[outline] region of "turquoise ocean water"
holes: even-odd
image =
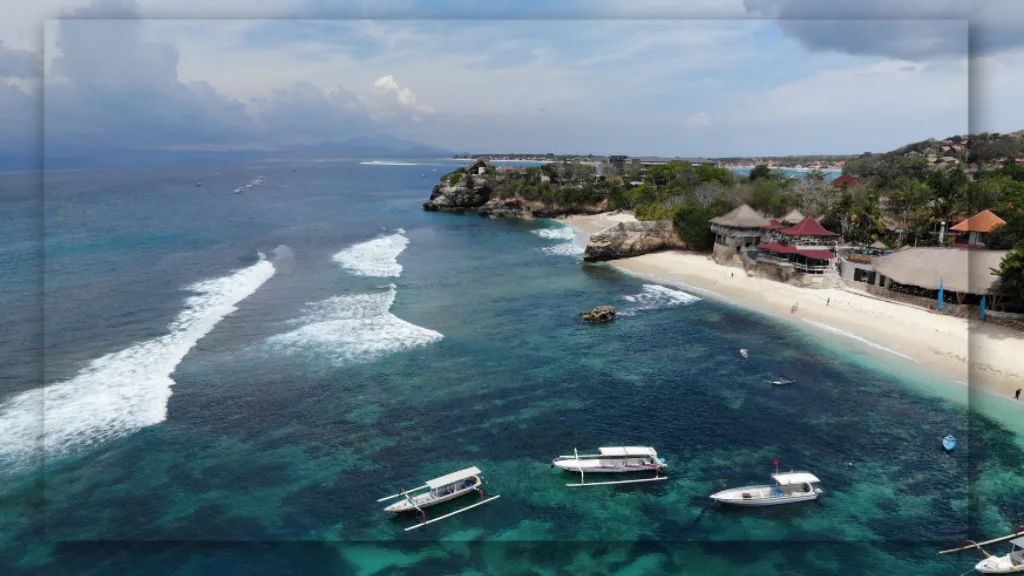
[[[680,287],[624,275],[608,265],[583,265],[572,231],[553,221],[498,220],[421,211],[433,183],[457,162],[328,162],[124,171],[10,175],[0,178],[10,240],[0,247],[3,365],[0,396],[0,565],[2,574],[830,574],[961,574],[982,556],[939,557],[936,551],[971,536],[1000,536],[1022,522],[1020,409],[975,394],[902,358],[846,336],[747,312]],[[481,468],[494,502],[418,531],[403,532],[416,518],[388,518],[375,499],[471,464]],[[575,477],[549,468],[550,459],[579,447],[654,445],[669,464],[667,482],[617,487],[565,488]],[[771,511],[708,508],[708,494],[723,488],[767,481],[777,457],[784,468],[809,469],[820,477],[826,494],[816,503]],[[623,315],[613,324],[593,327],[578,321],[579,310],[614,304]],[[951,432],[961,440],[956,452],[945,454],[938,440]],[[799,383],[781,390],[767,383],[781,373]],[[263,174],[266,184],[231,194]],[[460,508],[455,502],[430,511],[432,516]]]

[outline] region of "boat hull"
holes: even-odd
[[[575,473],[600,473],[604,474],[613,473],[632,473],[648,471],[656,471],[666,466],[663,464],[621,463],[604,463],[599,460],[577,460],[573,458],[555,459],[552,463],[552,465],[562,470]]]
[[[711,495],[711,499],[719,503],[736,506],[756,507],[773,506],[812,501],[817,499],[819,495],[819,489],[813,489],[809,492],[804,491],[796,492],[784,492],[780,495],[780,491],[773,486],[754,486],[727,490]]]
[[[976,564],[975,569],[977,572],[985,574],[1000,574],[1021,573],[1024,569],[1024,565],[1014,565],[1009,555],[997,557],[995,556],[984,559]]]
[[[476,493],[481,483],[480,478],[474,478],[471,486],[463,486],[449,493],[441,495],[436,494],[432,491],[416,494],[411,496],[412,503],[407,497],[400,500],[400,501],[390,505],[383,510],[386,512],[397,514],[412,511],[416,511],[418,507],[422,509],[437,505],[466,495],[470,493]]]

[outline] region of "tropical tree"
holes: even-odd
[[[998,269],[992,269],[992,273],[1000,276],[999,291],[1003,296],[1007,296],[1013,298],[1018,301],[1024,301],[1024,242],[1019,242],[1014,249],[1006,255]]]

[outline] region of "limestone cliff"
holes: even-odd
[[[584,261],[591,262],[605,261],[642,255],[647,253],[671,249],[685,249],[686,245],[677,236],[670,221],[634,221],[623,222],[605,229],[591,236],[583,256]]]

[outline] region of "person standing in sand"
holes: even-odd
[[[795,314],[799,307],[799,302],[795,303],[791,309],[791,314]]]
[[[1015,399],[1019,400],[1019,399],[1022,389],[1021,390],[1020,388],[1016,390],[1015,395]]]

